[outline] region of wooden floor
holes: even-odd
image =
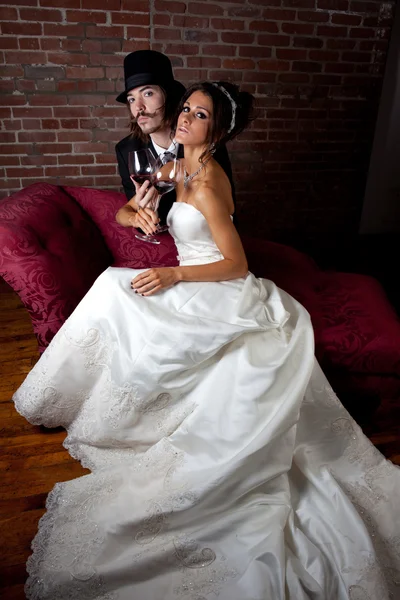
[[[26,577],[25,562],[30,553],[30,543],[36,532],[39,519],[43,514],[47,494],[56,482],[68,480],[87,473],[61,446],[66,434],[61,430],[47,430],[41,427],[32,426],[16,412],[11,401],[12,395],[38,358],[37,348],[29,317],[16,295],[6,286],[0,282],[0,408],[1,438],[0,469],[1,475],[0,492],[0,597],[4,600],[24,600],[23,586]],[[372,421],[364,426],[366,433],[385,455],[400,466],[400,408],[392,407],[379,410]]]

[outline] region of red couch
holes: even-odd
[[[176,248],[169,234],[160,235],[161,244],[157,246],[139,242],[131,230],[120,227],[115,221],[115,213],[125,201],[124,195],[115,192],[73,187],[60,187],[38,182],[0,202],[0,273],[18,294],[30,314],[40,351],[44,349],[100,273],[110,265],[136,267],[176,265]],[[370,400],[397,400],[400,396],[400,322],[376,279],[363,275],[321,271],[309,257],[289,247],[267,241],[243,239],[251,270],[257,275],[271,279],[301,302],[310,313],[314,326],[317,356],[333,386],[347,404],[357,403],[363,406]]]

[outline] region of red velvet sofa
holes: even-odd
[[[156,246],[140,242],[134,237],[132,230],[122,228],[115,221],[115,213],[126,200],[121,193],[74,187],[60,187],[38,182],[0,202],[0,274],[18,294],[30,314],[40,351],[44,349],[100,273],[109,266],[141,268],[176,264],[176,248],[169,234],[160,235],[161,244]],[[251,270],[257,275],[271,279],[301,302],[310,313],[314,326],[317,356],[334,388],[347,405],[358,404],[359,408],[383,400],[395,401],[400,398],[400,323],[381,286],[375,279],[364,275],[321,271],[311,258],[288,246],[255,239],[243,239]]]

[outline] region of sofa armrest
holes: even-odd
[[[44,350],[54,335],[82,298],[100,273],[113,261],[98,229],[81,207],[56,186],[41,183],[33,185],[7,198],[0,202],[0,273],[10,286],[17,292],[31,317],[35,334],[37,335],[40,351]]]

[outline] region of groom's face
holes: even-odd
[[[132,117],[137,123],[143,133],[150,134],[159,130],[163,123],[164,115],[165,96],[161,88],[155,85],[143,85],[130,90],[127,95],[127,100]]]

